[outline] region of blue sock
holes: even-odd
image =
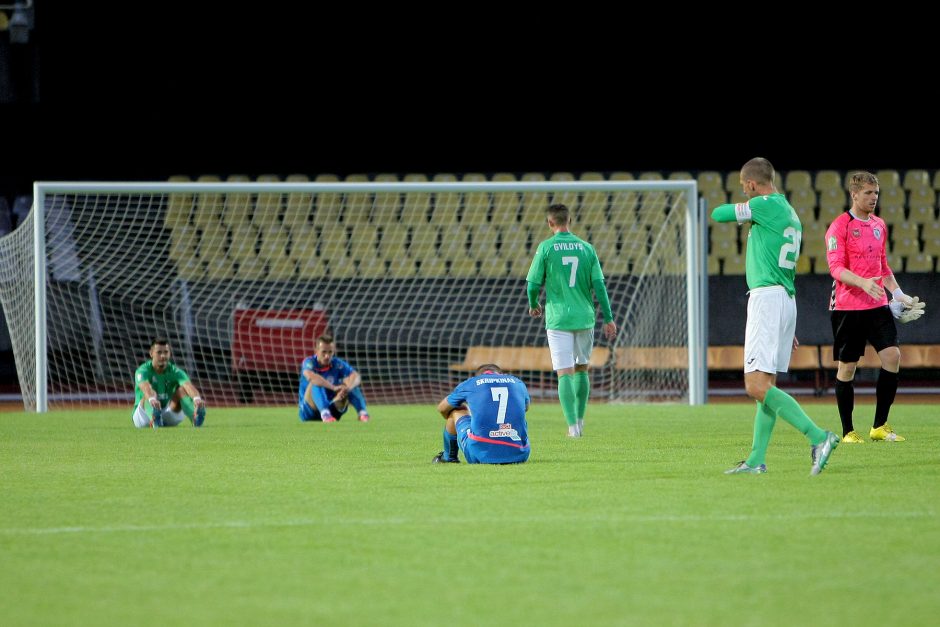
[[[445,427],[443,430],[443,442],[444,460],[451,461],[457,460],[458,445],[457,436],[448,432]]]

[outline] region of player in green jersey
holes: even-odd
[[[150,349],[151,359],[139,366],[135,373],[135,410],[132,417],[135,426],[139,428],[150,427],[176,426],[187,416],[197,428],[205,421],[206,407],[197,389],[191,382],[186,372],[170,361],[171,352],[168,340],[164,338],[155,338],[151,344]]]
[[[757,403],[752,449],[748,458],[726,472],[730,474],[758,474],[766,472],[765,453],[778,415],[805,435],[810,440],[812,461],[811,476],[822,471],[840,440],[838,436],[817,426],[803,410],[794,398],[776,387],[776,372],[787,372],[791,353],[799,345],[795,337],[796,313],[794,280],[796,264],[800,250],[802,227],[798,216],[783,194],[777,192],[774,183],[774,168],[768,160],[754,157],[744,165],[740,174],[740,181],[748,201],[744,203],[720,205],[713,210],[711,218],[718,222],[751,222],[746,249],[746,279],[749,290],[744,355],[744,375],[746,391]]]
[[[570,232],[570,211],[564,204],[553,204],[547,210],[547,224],[553,233],[552,237],[540,243],[527,275],[527,291],[530,316],[537,318],[544,316],[553,367],[558,377],[559,398],[568,427],[569,437],[580,437],[583,430],[584,417],[590,390],[590,382],[587,370],[593,345],[596,316],[594,295],[600,305],[604,321],[603,332],[608,340],[612,340],[617,333],[600,263],[593,246]],[[544,311],[539,302],[539,294],[544,284],[546,300]]]

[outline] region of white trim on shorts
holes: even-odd
[[[548,344],[551,352],[552,367],[556,371],[563,369],[572,368],[576,365],[585,365],[590,363],[590,358],[593,347],[594,328],[576,331],[568,331],[547,329]]]
[[[744,354],[744,373],[759,371],[773,374],[780,372],[787,372],[793,349],[797,313],[795,299],[781,286],[770,286],[750,290],[748,299]]]

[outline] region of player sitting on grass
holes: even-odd
[[[525,414],[530,402],[530,396],[524,383],[516,377],[502,373],[501,369],[496,364],[486,364],[479,367],[475,375],[461,382],[451,394],[439,403],[438,410],[446,421],[443,433],[444,450],[433,459],[433,463],[458,463],[458,446],[467,463],[507,464],[526,462],[530,453]]]
[[[368,422],[370,418],[366,406],[366,401],[361,388],[361,375],[344,360],[335,357],[336,347],[331,335],[323,335],[317,339],[316,353],[305,359],[302,365],[299,386],[299,415],[301,422],[313,421],[336,422],[347,410],[350,403],[356,408],[361,422]]]
[[[153,428],[177,425],[183,421],[184,416],[189,418],[194,426],[199,427],[203,424],[206,414],[206,407],[197,389],[191,382],[186,372],[170,361],[171,351],[168,340],[164,338],[155,338],[151,344],[150,349],[151,359],[140,365],[135,372],[135,410],[131,418],[137,428],[149,427]]]

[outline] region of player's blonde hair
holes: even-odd
[[[873,185],[877,187],[880,187],[877,177],[872,173],[865,171],[857,171],[852,173],[849,182],[849,191],[853,194],[860,192],[865,185]]]

